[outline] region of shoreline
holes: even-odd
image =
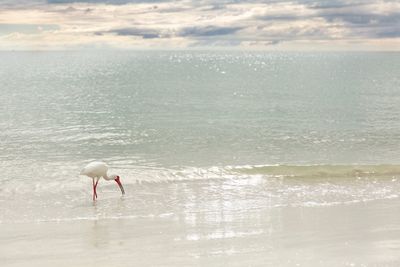
[[[29,223],[2,223],[0,258],[3,266],[130,266],[134,265],[171,266],[182,265],[277,266],[342,266],[377,265],[394,266],[400,264],[400,216],[398,212],[400,205],[398,198],[360,203],[320,207],[285,207],[226,214],[212,224],[207,218],[207,211],[198,211],[193,214],[174,214],[170,216],[157,216],[145,218],[84,220],[80,221]],[[194,216],[190,220],[184,216]]]

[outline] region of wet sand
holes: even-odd
[[[400,202],[397,198],[359,203],[312,207],[276,207],[269,209],[247,209],[230,207],[225,209],[214,208],[187,211],[183,210],[151,216],[140,216],[128,218],[81,220],[27,223],[2,223],[0,235],[0,252],[1,266],[189,266],[373,266],[400,266]],[[96,205],[102,205],[100,200]]]

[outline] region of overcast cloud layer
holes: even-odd
[[[287,1],[227,0],[223,1],[193,0],[171,1],[139,0],[80,0],[76,1],[66,0],[30,1],[26,0],[0,1],[0,50],[33,50],[93,48],[121,48],[125,49],[138,48],[172,49],[177,48],[234,48],[296,50],[400,50],[400,0],[350,0],[316,1],[309,0]]]

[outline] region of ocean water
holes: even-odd
[[[139,183],[177,182],[184,181],[226,179],[230,183],[256,180],[268,184],[264,194],[277,194],[276,205],[307,205],[309,198],[285,201],[284,195],[292,190],[311,191],[313,202],[323,204],[342,198],[347,202],[373,198],[398,197],[400,165],[400,54],[393,53],[297,53],[177,51],[163,52],[107,52],[0,52],[0,151],[1,167],[0,189],[1,221],[41,220],[79,217],[80,212],[65,211],[59,216],[38,212],[43,205],[67,205],[64,200],[79,201],[90,198],[91,191],[90,180],[78,176],[80,169],[91,160],[104,160],[121,177],[128,190]],[[112,198],[114,186],[103,182]],[[14,208],[6,205],[11,199],[17,202]],[[24,205],[17,204],[22,198]],[[325,192],[333,198],[326,197]]]
[[[200,263],[195,259],[226,261],[221,255],[252,255],[256,263],[266,255],[282,255],[293,262],[272,261],[272,265],[291,265],[301,259],[310,265],[317,255],[324,255],[333,266],[344,265],[353,261],[341,262],[346,252],[338,249],[340,242],[358,242],[356,232],[343,232],[344,228],[361,229],[364,236],[382,230],[385,221],[392,232],[399,218],[391,215],[397,206],[389,206],[369,225],[362,224],[374,216],[379,201],[399,201],[400,186],[400,53],[351,52],[329,53],[185,51],[72,51],[68,52],[0,52],[0,222],[5,228],[35,223],[36,230],[29,229],[24,237],[1,234],[9,249],[0,256],[10,266],[17,259],[46,259],[46,252],[24,255],[14,253],[25,246],[15,241],[28,238],[32,247],[36,247],[41,232],[52,227],[40,225],[57,222],[52,232],[56,236],[63,223],[96,223],[96,231],[76,227],[75,237],[87,239],[57,244],[61,255],[73,254],[72,242],[90,243],[87,249],[97,254],[99,244],[112,244],[129,236],[133,247],[138,237],[156,252],[163,254],[165,248],[157,246],[160,238],[169,247],[190,246],[189,251],[175,250],[165,257],[171,265]],[[102,180],[99,185],[97,203],[92,202],[91,180],[79,175],[80,170],[93,159],[108,162],[112,172],[119,174],[127,192],[123,198],[115,183]],[[364,249],[346,251],[356,258],[356,263],[382,263],[382,259],[396,261],[400,258],[386,249],[400,248],[396,240],[366,240]],[[121,220],[132,226],[122,234],[114,231],[107,235],[98,224],[110,227]],[[329,223],[343,217],[352,216],[341,229],[326,228]],[[138,246],[136,250],[158,262],[145,247]],[[313,245],[328,249],[326,254],[314,254]],[[298,257],[305,244],[311,244],[304,257]],[[62,262],[85,266],[91,263],[71,262],[65,257]],[[106,264],[125,266],[117,259]],[[240,265],[252,264],[240,258],[236,263]],[[288,246],[272,240],[290,240]],[[323,247],[326,239],[337,245]],[[311,241],[307,237],[313,235],[322,238]],[[148,225],[148,230],[139,231],[144,225]],[[164,229],[168,224],[174,231]]]

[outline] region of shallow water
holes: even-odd
[[[194,195],[185,195],[172,201],[169,196],[166,200],[162,183],[155,187],[147,187],[137,188],[135,197],[125,199],[111,198],[101,199],[94,206],[88,201],[77,208],[85,212],[85,217],[33,223],[3,223],[0,242],[1,247],[0,256],[3,266],[111,266],[124,266],[141,265],[164,266],[213,265],[246,266],[395,266],[399,264],[400,231],[399,200],[384,200],[328,206],[289,206],[271,207],[266,203],[253,198],[245,192],[241,193],[228,190],[217,198],[214,194],[207,198],[211,190],[209,186],[203,184],[181,185]],[[134,207],[135,214],[130,216],[119,214],[127,211],[127,206]],[[112,215],[105,215],[112,210]]]
[[[0,221],[4,223],[54,222],[108,219],[150,217],[195,212],[201,210],[217,213],[227,207],[236,210],[252,210],[267,211],[282,207],[319,207],[360,203],[366,203],[372,201],[398,198],[400,190],[398,166],[291,166],[227,167],[223,169],[214,167],[209,169],[185,169],[177,171],[155,169],[136,170],[138,176],[133,175],[131,170],[127,173],[121,172],[121,177],[137,177],[136,181],[122,180],[127,194],[121,198],[117,183],[101,180],[98,189],[99,198],[94,207],[91,198],[91,180],[80,178],[71,181],[63,178],[54,178],[51,182],[38,184],[34,187],[22,181],[9,180],[1,191],[3,209],[0,215]]]

